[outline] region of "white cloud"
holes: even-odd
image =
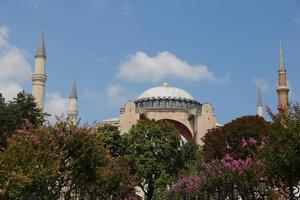
[[[107,99],[109,106],[114,107],[119,107],[126,102],[127,98],[124,95],[124,94],[123,90],[119,84],[112,84],[108,86],[106,91]]]
[[[20,84],[24,81],[29,81],[32,73],[30,65],[27,59],[26,53],[22,50],[8,41],[9,32],[8,28],[4,26],[0,26],[0,91],[7,100],[9,100],[16,96],[16,93],[22,90],[22,88]]]
[[[258,86],[261,90],[262,91],[268,91],[270,90],[270,86],[269,82],[263,79],[255,78],[254,77],[254,82],[256,85],[257,88]]]
[[[1,51],[0,62],[0,79],[12,79],[21,81],[25,80],[29,80],[32,73],[31,72],[30,66],[27,60],[24,52],[16,47],[12,46],[10,48],[6,48],[6,49],[0,47]]]
[[[68,99],[61,96],[60,95],[58,92],[55,92],[47,94],[46,98],[45,107],[45,112],[46,112],[52,115],[51,116],[49,120],[52,122],[54,122],[56,118],[56,116],[61,117],[62,115],[65,117],[67,117],[68,105]]]
[[[228,75],[221,79],[216,78],[214,74],[209,70],[207,66],[203,65],[192,65],[178,58],[170,52],[164,51],[153,57],[148,56],[145,52],[138,52],[130,57],[119,65],[118,77],[126,78],[132,81],[145,81],[156,82],[171,77],[177,78],[182,80],[199,81],[208,81],[212,82],[217,81],[223,81],[228,78]]]
[[[12,97],[16,97],[16,94],[22,91],[22,89],[20,85],[14,82],[4,82],[0,81],[0,91],[3,95],[3,96],[6,100],[10,100],[14,98]]]

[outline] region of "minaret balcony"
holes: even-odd
[[[45,82],[47,80],[47,76],[42,74],[33,74],[32,77],[32,81],[35,82]]]

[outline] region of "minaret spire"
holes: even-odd
[[[288,95],[289,89],[287,85],[286,74],[285,58],[284,57],[283,43],[284,42],[280,41],[280,52],[278,76],[278,86],[276,90],[278,95],[278,106],[281,108],[287,108],[288,106]]]
[[[257,91],[257,115],[263,117],[264,117],[263,112],[263,107],[261,94],[261,90],[260,86],[258,86]]]
[[[74,78],[72,90],[69,98],[76,98],[77,99],[78,98],[77,95],[76,82]]]
[[[78,100],[77,93],[75,78],[73,84],[73,85],[69,99],[69,109],[68,114],[69,118],[73,125],[76,125],[77,123],[77,117],[78,113],[77,106],[77,98]]]
[[[279,67],[279,71],[286,71],[285,66],[285,60],[283,46],[283,42],[281,39],[280,44],[280,52]]]
[[[36,57],[41,56],[46,58],[45,42],[44,39],[44,34],[42,31],[40,41],[37,49],[36,56]]]
[[[32,76],[32,94],[35,98],[35,100],[38,106],[42,111],[44,106],[45,83],[47,79],[46,72],[45,74],[46,60],[46,53],[45,46],[44,35],[42,32],[40,40],[37,50],[37,52],[35,58],[35,62],[34,73]]]

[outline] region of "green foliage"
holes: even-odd
[[[243,148],[242,144],[243,140],[247,140],[251,138],[255,139],[259,143],[261,143],[263,139],[269,135],[271,130],[271,125],[267,122],[261,117],[257,116],[243,116],[245,117],[238,118],[229,123],[224,125],[223,127],[211,129],[204,137],[203,142],[204,142],[203,151],[205,160],[207,161],[215,159],[221,159],[228,154],[236,158],[241,158],[243,159],[249,155],[249,153],[256,154],[256,151],[249,152],[249,149]]]
[[[222,127],[209,130],[203,139],[204,144],[203,149],[204,162],[201,163],[193,161],[197,156],[192,154],[192,152],[197,152],[194,146],[186,147],[188,154],[193,155],[192,161],[194,168],[194,173],[189,173],[189,176],[192,180],[196,178],[201,180],[199,185],[194,185],[194,188],[203,192],[204,190],[213,191],[219,187],[224,187],[224,185],[230,185],[234,183],[239,185],[239,189],[240,195],[246,198],[249,195],[253,194],[253,188],[257,186],[260,176],[265,175],[265,172],[260,160],[257,156],[263,146],[266,139],[271,132],[271,125],[262,118],[258,116],[246,116],[236,119],[227,124]],[[184,178],[182,181],[178,183],[184,182]],[[187,165],[189,162],[185,162]]]
[[[100,127],[97,129],[97,133],[102,135],[103,137],[104,146],[109,152],[111,156],[115,157],[119,156],[124,155],[124,154],[126,150],[126,145],[124,139],[121,137],[120,132],[119,132],[117,127],[108,125],[104,125],[106,126]]]
[[[105,165],[107,161],[105,158],[105,151],[102,145],[102,137],[90,134],[91,129],[85,127],[79,128],[75,126],[71,126],[64,122],[60,122],[54,126],[47,126],[36,129],[27,127],[19,131],[10,139],[8,148],[0,154],[0,191],[1,195],[10,199],[18,199],[23,195],[27,193],[35,194],[43,199],[56,199],[60,196],[66,199],[70,199],[72,195],[77,194],[79,197],[90,198],[94,195],[101,195],[102,177],[99,169]]]
[[[120,135],[118,128],[110,125],[104,125],[106,126],[100,127],[96,130],[96,134],[101,136],[103,139],[103,146],[108,153],[107,159],[108,159],[107,165],[101,169],[102,176],[103,182],[103,193],[110,194],[106,198],[120,199],[124,199],[124,198],[135,194],[135,186],[137,185],[135,173],[136,171],[134,167],[134,160],[132,155],[128,154],[127,149],[127,138]]]
[[[182,165],[183,165],[182,173],[185,173],[191,175],[197,175],[201,168],[201,164],[203,159],[202,152],[200,149],[200,147],[195,141],[191,140],[182,145],[181,150]]]
[[[166,187],[167,184],[176,177],[181,167],[180,137],[178,130],[168,123],[163,121],[157,122],[150,120],[143,120],[134,125],[127,135],[129,143],[129,149],[130,153],[134,158],[134,162],[136,170],[136,174],[139,179],[139,185],[145,193],[148,200],[152,199],[154,193],[156,189]]]
[[[7,144],[6,143],[6,138],[9,137],[19,128],[25,123],[30,123],[35,127],[39,126],[43,124],[47,115],[40,110],[37,106],[32,95],[28,94],[27,95],[24,91],[17,94],[17,97],[7,103],[6,104],[5,100],[0,93],[0,148],[5,148]]]
[[[272,133],[269,137],[268,143],[266,147],[261,156],[265,163],[267,169],[269,173],[272,177],[275,184],[279,187],[283,188],[289,185],[294,185],[298,183],[300,179],[300,138],[300,108],[298,104],[291,106],[287,109],[281,110],[276,114],[269,112],[270,116],[271,116],[273,128]]]
[[[105,167],[101,168],[101,172],[103,181],[102,192],[107,194],[106,199],[110,198],[115,199],[124,199],[127,197],[135,195],[135,187],[137,184],[137,180],[135,175],[133,159],[131,156],[127,155],[123,156],[115,157],[110,158],[107,165]]]
[[[6,129],[7,119],[6,113],[7,115],[7,110],[5,100],[1,93],[0,94],[0,151],[1,149],[1,148],[6,147],[6,140],[7,136],[5,135],[7,135],[5,131],[7,128]]]
[[[55,183],[58,178],[57,174],[59,163],[59,157],[57,156],[59,152],[57,148],[49,142],[47,138],[49,135],[39,132],[34,132],[31,128],[31,130],[22,129],[9,140],[9,146],[4,152],[0,154],[0,181],[1,195],[9,199],[18,199],[27,192],[35,193],[46,199],[55,198],[57,197],[55,190]]]
[[[148,199],[165,199],[166,187],[177,178],[180,173],[194,173],[199,166],[199,162],[202,158],[198,146],[193,142],[182,144],[178,130],[166,122],[158,122],[147,120],[138,122],[127,135],[121,136],[117,128],[110,126],[101,127],[95,131],[92,127],[81,127],[59,121],[54,125],[42,125],[45,116],[35,106],[32,97],[22,93],[11,102],[7,103],[0,97],[0,120],[7,120],[1,128],[6,129],[5,135],[10,135],[7,148],[0,152],[0,199],[17,199],[26,194],[31,194],[46,199],[72,199],[76,198],[83,199],[124,199],[135,195],[135,187],[140,186],[145,193]],[[9,114],[8,120],[3,116]]]
[[[45,120],[46,113],[42,113],[42,112],[40,108],[38,108],[33,96],[31,94],[27,94],[23,91],[19,93],[18,93],[16,98],[15,98],[7,104],[7,107],[10,112],[14,114],[14,118],[15,122],[14,123],[16,127],[17,128],[21,126],[23,121],[26,120],[34,126],[38,126],[42,124]]]

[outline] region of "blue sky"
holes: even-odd
[[[219,123],[225,123],[239,116],[256,113],[256,84],[261,83],[263,103],[275,109],[277,100],[275,89],[277,84],[277,71],[279,56],[279,41],[283,39],[286,59],[287,74],[291,89],[290,100],[299,101],[300,95],[299,79],[300,75],[300,0],[250,0],[246,1],[236,0],[164,0],[84,0],[0,0],[0,91],[10,98],[13,92],[22,89],[31,92],[31,73],[33,69],[34,57],[41,31],[45,33],[47,53],[47,63],[46,104],[50,113],[65,112],[67,100],[71,90],[73,78],[76,78],[79,100],[79,116],[82,122],[91,122],[118,116],[120,107],[129,99],[133,99],[150,87],[161,85],[164,79],[168,79],[171,85],[187,90],[193,97],[201,102],[210,102],[213,106]]]

